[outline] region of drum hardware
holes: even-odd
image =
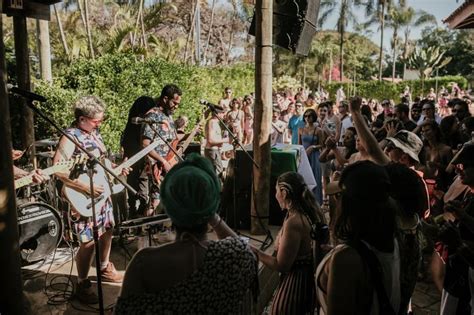
[[[148,246],[152,246],[152,238],[153,232],[157,227],[157,226],[162,224],[166,222],[170,222],[172,220],[165,214],[161,214],[153,216],[145,217],[124,221],[118,226],[119,234],[119,246],[124,250],[129,260],[132,256],[128,250],[125,246],[125,242],[123,238],[123,235],[126,230],[138,228],[143,228],[143,230],[147,232],[148,240]]]
[[[58,143],[59,140],[57,139],[42,139],[44,140],[39,140],[34,142],[35,147],[55,147]]]

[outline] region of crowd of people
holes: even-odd
[[[312,192],[313,202],[304,202],[303,193],[293,194],[295,190],[301,192],[307,190],[295,187],[297,180],[285,185],[277,184],[277,201],[287,214],[275,246],[276,254],[272,256],[256,251],[258,257],[264,264],[282,273],[281,283],[273,299],[272,313],[310,313],[316,304],[311,291],[315,293],[322,314],[408,314],[411,310],[411,299],[417,280],[431,276],[442,296],[440,314],[470,314],[473,281],[470,266],[474,266],[472,253],[473,211],[474,121],[470,95],[453,85],[451,93],[442,87],[437,95],[432,88],[425,98],[412,97],[407,87],[403,92],[397,105],[392,99],[381,100],[360,98],[346,99],[341,87],[332,102],[326,92],[306,93],[302,88],[295,93],[288,91],[274,94],[270,141],[273,146],[278,143],[299,144],[305,148],[317,185]],[[231,89],[226,87],[219,111],[222,119],[241,141],[247,140],[246,131],[252,123],[252,97],[233,98]],[[318,270],[314,275],[307,267],[312,265],[305,255],[311,252],[309,244],[316,242],[318,229],[311,235],[312,227],[325,222],[320,206],[329,209],[330,240],[317,250],[328,254],[320,261],[313,254],[311,261],[320,262]],[[222,143],[230,141],[223,136]],[[314,279],[316,286],[309,285]]]
[[[221,160],[229,157],[221,148],[226,144],[251,144],[253,136],[253,94],[234,98],[231,88],[225,88],[223,97],[207,118],[204,128],[204,157],[192,154],[181,162],[174,152],[184,151],[177,144],[192,138],[199,126],[187,135],[188,118],[181,116],[174,120],[173,115],[180,104],[182,92],[175,84],[165,85],[158,99],[142,96],[131,107],[121,142],[125,158],[132,158],[150,146],[145,158],[130,168],[120,169],[137,193],[128,197],[129,218],[154,215],[159,208],[167,212],[176,230],[176,239],[167,245],[140,250],[128,266],[124,279],[109,260],[114,219],[111,198],[107,196],[96,213],[100,247],[101,275],[104,281],[124,282],[116,309],[116,313],[243,313],[244,302],[257,295],[257,260],[282,274],[270,307],[271,314],[333,314],[408,314],[411,310],[411,300],[417,280],[430,274],[441,295],[441,314],[471,314],[474,294],[474,119],[469,95],[459,89],[412,100],[408,89],[403,92],[400,103],[355,97],[347,100],[341,87],[332,102],[327,92],[307,93],[304,89],[274,93],[271,144],[285,143],[304,146],[317,185],[312,191],[297,172],[281,173],[276,182],[276,201],[286,216],[275,242],[273,256],[250,245],[227,226],[219,215],[221,180],[226,171]],[[74,120],[66,132],[95,156],[102,157],[107,151],[99,132],[106,110],[105,104],[98,97],[86,96],[74,103]],[[80,245],[76,258],[78,277],[76,296],[82,303],[97,303],[97,296],[88,278],[93,252],[93,222],[69,201],[71,220]],[[78,179],[87,169],[83,166],[57,175],[65,187],[98,198],[104,193],[104,185],[96,185],[91,193],[88,183]],[[61,137],[53,161],[68,160],[81,153],[67,137]],[[40,172],[32,172],[36,182],[45,181]],[[210,228],[219,240],[213,241],[206,238]],[[15,167],[16,178],[29,174]],[[151,123],[136,125],[138,116]],[[235,135],[236,140],[229,136],[227,129]]]

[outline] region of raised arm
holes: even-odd
[[[352,117],[354,125],[357,131],[358,136],[364,147],[366,148],[367,152],[374,162],[381,165],[387,165],[390,161],[389,157],[386,155],[380,147],[375,137],[370,130],[360,110],[362,99],[359,97],[355,97],[351,99],[349,107]]]

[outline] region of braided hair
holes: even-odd
[[[281,190],[286,192],[292,208],[306,216],[309,219],[312,226],[321,223],[325,223],[325,219],[322,213],[319,205],[314,196],[308,188],[302,176],[295,172],[287,172],[280,175],[277,180],[277,184]]]

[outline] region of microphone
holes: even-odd
[[[205,105],[209,107],[213,110],[217,109],[218,110],[222,111],[225,109],[222,106],[211,103],[206,100],[202,99],[199,102],[200,104]]]
[[[41,102],[46,102],[47,99],[44,97],[38,94],[19,88],[14,86],[10,84],[7,84],[7,88],[10,93],[18,95],[30,100],[33,100]]]
[[[165,124],[165,122],[161,121],[156,121],[150,118],[133,117],[130,122],[133,124],[155,124],[153,123],[161,124]]]

